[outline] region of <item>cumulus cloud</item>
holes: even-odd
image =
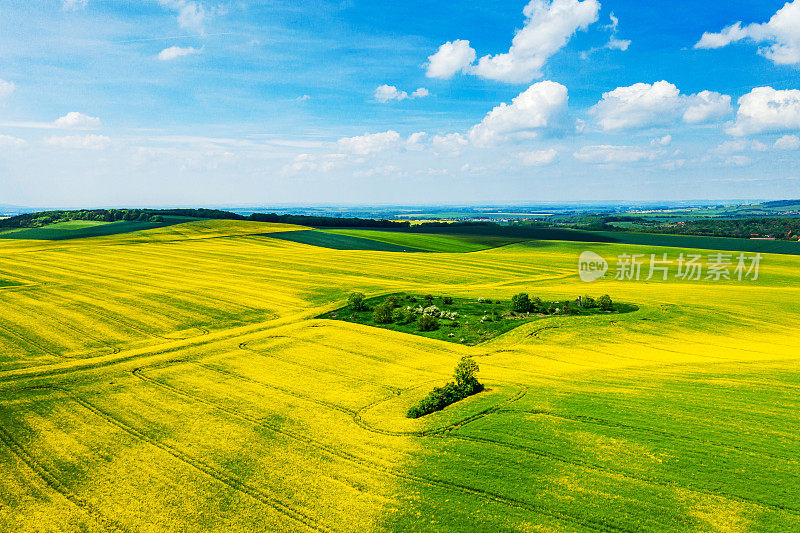
[[[100,126],[101,122],[99,118],[90,116],[77,112],[69,112],[68,114],[57,119],[53,123],[54,126],[58,128],[69,129],[94,129]]]
[[[424,132],[417,132],[410,134],[405,143],[406,149],[412,151],[419,151],[423,150],[425,146],[424,142],[428,134]]]
[[[596,0],[531,0],[524,8],[523,13],[526,18],[522,29],[517,32],[507,53],[483,56],[472,70],[476,74],[484,78],[513,83],[529,82],[542,76],[541,69],[549,58],[566,45],[570,38],[579,30],[586,30],[589,25],[597,21],[600,5]]]
[[[750,93],[743,95],[738,101],[739,106],[736,114],[735,123],[726,130],[730,135],[741,136],[766,132],[779,132],[800,130],[800,90],[776,90],[771,87],[759,87],[753,89]]]
[[[600,5],[597,0],[531,0],[522,11],[525,17],[522,29],[515,34],[508,52],[494,55],[486,55],[473,65],[477,55],[467,40],[457,40],[441,45],[436,53],[428,58],[427,77],[448,79],[458,72],[474,74],[484,78],[513,83],[526,83],[543,76],[541,70],[547,60],[566,45],[569,40],[577,31],[586,30],[589,25],[597,21]],[[624,50],[629,42],[616,40],[614,46]]]
[[[205,21],[207,14],[205,9],[202,4],[189,0],[159,0],[159,4],[165,8],[175,12],[177,21],[181,28],[201,34],[204,32]]]
[[[450,133],[443,135],[435,135],[432,139],[431,143],[433,148],[436,153],[444,153],[451,156],[459,155],[463,149],[470,141],[463,135],[459,133]]]
[[[15,83],[0,79],[0,101],[7,99],[15,90]]]
[[[522,152],[518,154],[520,161],[527,166],[543,166],[551,163],[557,158],[557,151],[554,149],[549,149],[547,150]]]
[[[672,141],[672,136],[668,134],[660,138],[652,139],[650,143],[652,147],[653,146],[668,146]]]
[[[410,98],[422,98],[429,95],[429,91],[425,88],[421,87],[412,92],[410,96],[406,91],[400,91],[397,87],[388,85],[382,85],[377,87],[374,93],[375,100],[382,103],[386,103],[393,100],[400,101]]]
[[[0,148],[22,148],[28,144],[25,140],[15,137],[7,135],[0,135]]]
[[[468,138],[477,144],[487,144],[509,138],[533,138],[544,132],[554,132],[562,126],[562,120],[567,108],[568,96],[567,88],[559,83],[548,81],[543,81],[534,84],[513,99],[511,104],[502,103],[487,114],[482,121],[470,130]]]
[[[165,49],[160,52],[157,56],[158,59],[162,61],[168,61],[176,59],[182,57],[199,53],[202,50],[191,47],[184,47],[174,46]]]
[[[395,86],[383,85],[377,87],[374,93],[375,100],[384,103],[394,100],[400,101],[409,98],[407,92],[398,90]]]
[[[428,57],[426,76],[431,78],[448,79],[458,72],[467,72],[471,65],[476,60],[476,54],[475,50],[471,48],[469,41],[465,40],[455,40],[441,45],[436,53]]]
[[[717,147],[713,149],[713,152],[719,154],[731,154],[749,151],[765,151],[769,148],[764,144],[758,141],[736,140],[729,140],[719,144]]]
[[[660,150],[655,150],[650,147],[624,146],[603,145],[585,146],[573,154],[575,158],[583,162],[597,164],[629,163],[653,160],[665,153]]]
[[[796,150],[800,149],[800,138],[796,135],[784,135],[784,136],[776,140],[774,144],[774,148],[778,150]]]
[[[100,150],[109,146],[111,141],[109,137],[101,135],[91,134],[86,135],[53,137],[45,139],[45,143],[55,147],[74,149],[85,149]]]
[[[367,133],[361,136],[357,136],[339,139],[337,144],[342,151],[360,155],[366,155],[383,151],[399,143],[401,137],[396,131],[390,130],[385,132],[371,134]]]
[[[304,153],[296,156],[290,164],[284,166],[282,170],[290,173],[306,171],[327,172],[342,165],[346,157],[346,154],[337,154],[315,155]]]
[[[747,39],[763,46],[758,49],[758,53],[777,64],[800,64],[800,0],[795,0],[787,3],[771,17],[767,23],[755,23],[744,26],[739,22],[726,27],[717,33],[709,32],[704,33],[701,38],[695,45],[695,49],[714,49],[724,47],[732,43]]]
[[[682,95],[676,86],[663,80],[652,84],[640,83],[625,87],[619,87],[609,92],[603,93],[601,100],[589,110],[603,131],[623,130],[643,127],[672,124],[681,117],[687,123],[707,122],[720,119],[730,113],[730,96],[708,91],[688,96]]]
[[[62,0],[62,8],[66,11],[77,10],[85,8],[88,4],[88,0]]]
[[[683,115],[684,122],[691,124],[703,123],[721,120],[728,116],[732,112],[731,96],[705,90],[699,93],[686,97],[686,109]]]

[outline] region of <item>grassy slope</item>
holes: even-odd
[[[430,234],[411,234],[399,232],[372,230],[345,229],[341,230],[324,230],[324,232],[363,238],[394,244],[399,246],[420,248],[425,250],[437,252],[473,252],[520,242],[521,239],[487,235],[452,235]]]
[[[300,230],[302,231],[282,232],[275,234],[264,234],[264,236],[320,247],[338,250],[365,250],[391,252],[422,252],[427,250],[409,247],[373,239],[313,230]]]
[[[122,221],[110,223],[91,221],[82,221],[78,220],[61,222],[37,228],[21,229],[0,234],[0,238],[7,239],[42,240],[56,240],[75,239],[114,235],[155,229],[189,222],[196,219],[182,217],[165,217],[164,222]]]
[[[596,282],[589,287],[576,279],[575,264],[583,243],[518,244],[472,254],[390,254],[372,251],[338,251],[249,236],[293,227],[209,221],[132,234],[60,242],[0,241],[0,278],[25,284],[0,290],[0,530],[102,531],[116,524],[132,530],[251,530],[548,531],[609,529],[621,531],[789,531],[800,516],[798,389],[798,257],[766,256],[757,282]],[[641,306],[637,313],[589,317],[548,319],[548,328],[531,323],[474,348],[343,322],[308,319],[340,305],[353,288],[371,295],[400,291],[445,292],[469,298],[490,293],[506,299],[521,290],[556,299],[566,294],[607,293]],[[406,408],[447,379],[456,361],[465,354],[476,356],[487,391],[417,421],[404,418]],[[636,247],[598,244],[591,247],[608,257]]]

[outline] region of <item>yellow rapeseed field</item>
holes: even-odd
[[[123,235],[66,241],[0,241],[0,280],[15,282],[0,291],[0,531],[791,531],[800,523],[800,416],[800,333],[800,257],[764,255],[758,281],[579,281],[576,258],[587,247],[609,258],[624,252],[663,253],[667,249],[557,242],[521,243],[472,253],[401,253],[325,249],[259,235],[308,228],[252,222],[206,221]],[[548,299],[605,294],[640,307],[634,313],[550,318],[530,322],[481,345],[467,346],[351,323],[313,318],[343,305],[352,290],[374,295],[403,291],[507,299],[522,291]],[[455,363],[466,354],[475,357],[486,391],[418,420],[405,418],[406,409],[449,378]]]

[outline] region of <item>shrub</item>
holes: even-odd
[[[453,298],[448,296],[444,296],[446,297],[443,297],[443,304],[446,305],[452,305],[453,303]]]
[[[611,310],[613,306],[613,302],[608,294],[602,296],[597,299],[597,306],[601,309],[605,311]]]
[[[430,306],[425,308],[424,308],[422,312],[423,315],[429,315],[437,318],[441,316],[441,311],[437,306],[433,305]]]
[[[391,323],[393,319],[393,308],[388,302],[383,302],[383,303],[375,307],[373,313],[373,321],[382,324]]]
[[[407,319],[407,314],[404,309],[396,308],[391,311],[391,321],[397,323],[405,323]]]
[[[417,320],[417,326],[420,331],[433,331],[439,329],[439,324],[438,319],[433,316],[429,314],[424,314]]]
[[[588,295],[586,295],[582,298],[581,303],[582,301],[582,306],[586,308],[593,308],[597,307],[597,304],[594,298],[593,298]]]
[[[356,292],[352,292],[348,298],[348,304],[353,310],[357,311],[364,310],[366,307],[364,303],[365,297],[364,293]]]
[[[531,299],[530,304],[530,311],[536,312],[540,312],[543,307],[543,303],[540,297],[535,297]]]
[[[482,391],[485,387],[478,382],[475,376],[479,369],[477,365],[469,356],[464,356],[454,370],[455,382],[449,382],[443,387],[437,387],[417,404],[407,410],[407,418],[417,418],[438,411],[450,405],[471,395]]]
[[[528,293],[518,293],[512,297],[511,303],[513,311],[522,313],[529,312],[531,308],[531,303]]]
[[[398,298],[396,296],[392,295],[387,297],[384,302],[385,304],[390,306],[393,309],[399,306]]]

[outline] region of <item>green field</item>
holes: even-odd
[[[275,233],[309,228],[269,223],[206,220],[88,239],[0,241],[0,278],[14,285],[0,289],[0,531],[419,531],[541,532],[582,531],[786,532],[796,530],[800,517],[800,398],[800,307],[800,256],[765,254],[758,280],[622,281],[607,277],[588,284],[578,278],[577,257],[588,248],[607,258],[626,253],[659,254],[691,250],[613,243],[528,241],[467,253],[404,253],[319,246],[278,238]],[[552,317],[528,322],[473,346],[347,321],[315,318],[345,306],[352,290],[376,298],[395,293],[447,295],[466,303],[483,296],[507,302],[520,291],[552,301],[590,293],[637,305],[636,312]],[[462,356],[473,357],[486,390],[418,419],[406,418],[407,409],[449,378]],[[433,244],[428,236],[409,234],[408,247],[423,250]]]
[[[463,235],[408,233],[392,231],[343,229],[341,230],[323,230],[327,233],[363,238],[392,244],[403,247],[413,247],[434,252],[468,252],[479,251],[524,241],[520,238],[486,235]]]
[[[141,231],[185,223],[194,219],[184,217],[165,217],[163,222],[130,221],[108,222],[75,220],[65,221],[34,228],[26,228],[0,233],[0,239],[60,240],[85,238],[114,235]]]

